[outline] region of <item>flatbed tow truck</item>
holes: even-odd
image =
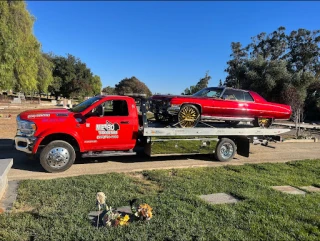
[[[17,150],[22,151],[32,156],[38,156],[44,169],[49,172],[62,172],[71,167],[75,160],[77,154],[84,158],[91,157],[123,156],[136,155],[136,150],[142,147],[148,156],[207,154],[214,154],[216,159],[220,161],[231,161],[235,154],[249,157],[250,142],[265,144],[269,141],[278,141],[280,134],[290,131],[287,129],[280,129],[252,127],[237,128],[225,127],[216,127],[207,124],[203,127],[189,128],[179,128],[175,125],[158,127],[147,119],[147,103],[144,95],[139,94],[123,95],[94,96],[71,109],[54,109],[32,110],[20,113],[17,117],[17,134],[15,138],[15,145]],[[136,102],[139,98],[141,115],[139,115]]]

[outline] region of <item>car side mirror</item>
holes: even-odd
[[[103,105],[99,105],[97,108],[97,110],[96,110],[99,117],[100,115],[100,117],[104,116],[104,109]]]

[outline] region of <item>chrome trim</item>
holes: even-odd
[[[223,107],[207,106],[203,106],[207,108],[218,109],[226,109],[239,110],[248,111],[248,108],[233,108]],[[254,109],[249,109],[250,111],[257,112],[269,112],[273,113],[288,114],[287,112],[283,112],[270,110]],[[280,107],[283,108],[285,107]]]
[[[33,146],[37,138],[33,137],[29,137],[15,136],[15,148],[19,151],[21,151],[30,154],[32,153]],[[19,142],[23,142],[26,144],[23,146],[19,146]]]
[[[172,107],[169,107],[167,110],[168,114],[173,115],[177,115],[180,110],[180,106],[176,106]]]
[[[215,120],[232,121],[253,121],[254,119],[255,118],[243,117],[226,117],[210,116],[203,116],[202,114],[201,119],[202,120]]]

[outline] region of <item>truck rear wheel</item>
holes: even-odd
[[[43,168],[47,171],[53,173],[58,172],[62,172],[70,168],[74,162],[75,160],[76,154],[74,149],[72,145],[71,145],[67,142],[59,140],[58,140],[50,142],[46,147],[45,146],[41,152],[40,157],[40,162]]]
[[[228,138],[221,138],[216,147],[215,154],[215,158],[220,161],[222,162],[231,161],[235,154],[236,154],[237,148],[233,140],[232,140]]]

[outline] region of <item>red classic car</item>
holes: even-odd
[[[150,111],[154,113],[156,120],[160,120],[177,119],[181,127],[195,127],[199,121],[222,120],[234,125],[238,124],[241,121],[252,121],[255,127],[269,127],[274,119],[289,119],[291,115],[291,107],[287,105],[269,102],[255,92],[225,87],[208,87],[190,96],[184,95],[180,96],[170,95],[155,95],[150,98]]]

